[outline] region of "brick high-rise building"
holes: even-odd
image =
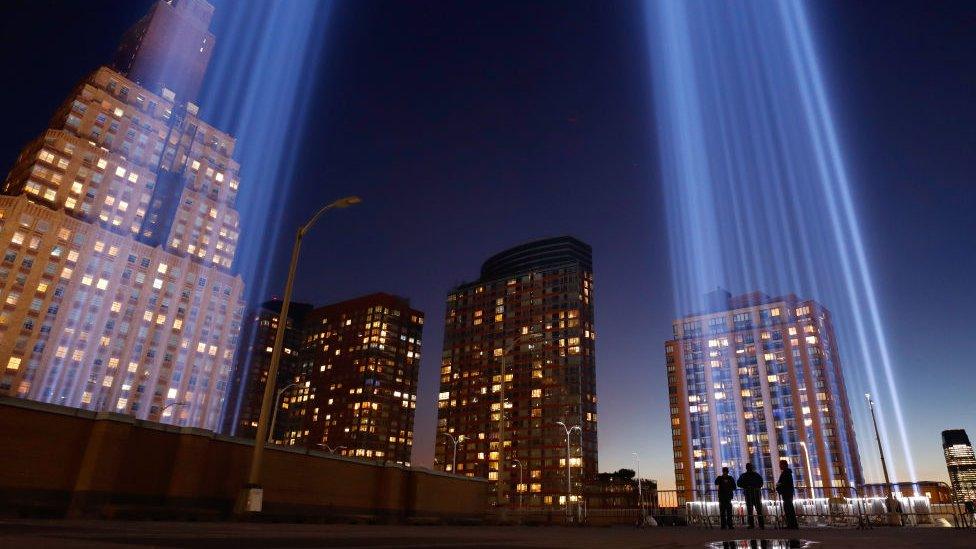
[[[714,480],[725,465],[737,476],[750,461],[772,489],[779,472],[778,461],[785,458],[791,465],[797,486],[808,487],[813,486],[817,495],[851,495],[850,488],[864,483],[843,376],[840,357],[829,311],[815,301],[798,299],[795,295],[773,298],[757,293],[733,297],[721,290],[710,295],[711,310],[674,321],[674,339],[665,343],[676,482],[679,496],[687,500],[713,496]],[[801,498],[810,493],[800,490]]]
[[[593,280],[591,247],[572,237],[559,237],[527,243],[497,254],[483,264],[479,280],[456,287],[448,294],[438,413],[436,452],[437,468],[449,471],[454,468],[454,446],[448,435],[467,439],[457,444],[456,473],[492,479],[496,503],[515,506],[521,493],[523,505],[537,508],[565,504],[567,493],[567,467],[571,467],[572,485],[571,502],[582,496],[582,481],[597,474],[597,403],[595,379]],[[557,422],[581,427],[582,433],[571,433],[571,456],[568,464],[566,432]],[[521,486],[515,460],[524,468]]]
[[[258,422],[282,305],[281,299],[272,299],[253,309],[244,323],[237,355],[235,372],[232,381],[223,430],[227,434],[244,438],[254,438]],[[308,391],[300,365],[299,354],[304,338],[304,319],[313,308],[310,304],[292,302],[289,307],[289,316],[284,337],[284,345],[278,372],[277,390],[287,388],[280,400],[273,403],[278,409],[272,437],[274,441],[293,441],[302,431],[303,402],[307,401]]]
[[[388,294],[376,293],[315,309],[305,319],[305,341],[300,353],[302,368],[309,384],[310,395],[305,407],[304,443],[312,449],[330,449],[342,455],[393,462],[410,465],[424,314],[412,308],[406,299]]]
[[[83,80],[55,113],[48,129],[24,148],[4,183],[0,209],[0,367],[0,394],[90,409],[126,413],[141,418],[211,429],[220,425],[242,318],[243,280],[229,272],[236,252],[239,227],[235,203],[238,187],[238,165],[232,158],[234,139],[197,118],[197,106],[169,90],[165,77],[149,89],[116,70],[102,66]],[[156,42],[179,40],[183,26],[172,21],[155,32]],[[160,1],[153,15],[175,6],[205,5],[201,0]],[[173,75],[185,69],[177,56]],[[146,48],[131,58],[136,66]]]
[[[956,502],[976,502],[976,456],[965,429],[954,429],[942,431],[942,438],[944,453],[953,493],[953,497]]]

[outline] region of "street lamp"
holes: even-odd
[[[581,433],[581,429],[579,425],[568,427],[564,422],[560,421],[555,423],[564,429],[566,435],[567,453],[566,463],[567,469],[567,495],[566,504],[567,516],[570,516],[570,504],[572,488],[571,487],[571,465],[570,442],[570,434],[575,430]]]
[[[176,406],[188,406],[190,402],[183,401],[178,402],[173,402],[165,405],[160,411],[160,420],[162,420],[164,413],[169,407]]]
[[[886,494],[886,505],[888,513],[888,519],[890,523],[900,522],[900,518],[894,516],[895,507],[891,484],[878,426],[876,418],[875,408],[875,404],[869,392],[864,394],[870,410],[881,462],[885,481]]]
[[[507,359],[515,348],[522,343],[524,336],[533,339],[537,339],[543,336],[541,332],[526,331],[515,338],[512,343],[505,348],[501,356],[499,401],[500,405],[498,426],[499,454],[498,473],[499,477],[496,483],[496,505],[503,510],[507,507],[505,491],[508,473],[505,461],[506,415],[505,380]]]
[[[638,452],[632,452],[632,454],[636,460],[636,472],[638,491],[638,497],[639,507],[641,518],[642,523],[644,514],[643,511],[642,484],[640,476],[640,460]]]
[[[522,511],[523,501],[523,476],[524,470],[521,460],[512,458],[513,467],[519,467],[519,483],[517,489],[519,496],[519,510]]]
[[[276,421],[280,405],[279,404],[283,395],[288,389],[303,384],[300,382],[294,382],[278,390],[273,403],[274,409],[270,422],[267,439],[268,443],[272,443]]]
[[[806,460],[806,467],[807,473],[808,485],[810,489],[810,497],[813,498],[815,497],[815,492],[814,488],[815,486],[812,468],[811,465],[810,454],[809,449],[804,441],[799,441],[798,443],[803,449],[805,454]]]
[[[346,208],[360,203],[361,199],[356,196],[347,196],[322,207],[303,225],[297,230],[290,261],[271,360],[261,406],[260,414],[252,454],[248,479],[239,497],[237,507],[240,512],[261,512],[263,491],[261,485],[261,476],[265,443],[268,435],[269,421],[275,385],[273,381],[277,379],[292,292],[302,239],[322,215],[328,210]]]
[[[347,448],[347,446],[341,445],[335,447],[331,447],[330,445],[323,443],[318,443],[317,446],[319,446],[323,447],[331,454],[335,454],[336,451]]]
[[[465,435],[459,435],[458,437],[454,437],[451,433],[441,433],[446,436],[450,439],[453,444],[453,455],[452,474],[456,474],[456,457],[457,447],[458,443],[462,442],[466,439]]]

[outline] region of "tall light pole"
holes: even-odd
[[[519,510],[522,511],[523,495],[523,477],[524,469],[522,463],[519,459],[512,459],[513,467],[516,466],[519,468],[519,483],[517,487],[517,490],[519,494]]]
[[[505,382],[507,360],[514,349],[520,344],[525,337],[535,339],[542,337],[543,333],[528,331],[517,336],[510,345],[505,348],[501,356],[500,373],[499,406],[498,437],[499,444],[498,451],[498,480],[496,484],[496,504],[498,508],[503,509],[507,506],[507,497],[505,493],[508,472],[505,457],[506,421],[506,401],[505,394],[506,380]]]
[[[462,442],[467,438],[463,434],[456,437],[449,433],[441,433],[449,438],[453,444],[453,453],[452,474],[456,474],[456,455],[458,443]]]
[[[577,425],[569,428],[564,422],[560,421],[555,423],[560,426],[565,430],[567,449],[566,465],[567,469],[567,489],[566,504],[567,516],[570,516],[570,504],[572,488],[571,487],[571,464],[570,441],[570,435],[572,431],[576,430],[581,432],[581,428]]]
[[[240,513],[261,512],[263,505],[263,489],[261,485],[261,477],[265,442],[268,436],[269,419],[274,395],[275,381],[278,373],[292,292],[302,240],[322,215],[329,210],[345,208],[360,203],[361,199],[356,196],[348,196],[335,201],[321,208],[303,225],[297,230],[290,261],[287,279],[276,331],[275,340],[261,407],[247,482],[243,488],[239,497],[237,508]]]
[[[268,443],[272,443],[277,416],[280,406],[280,402],[283,395],[289,388],[301,385],[301,382],[294,382],[283,387],[277,391],[273,404],[274,408],[268,431],[268,435],[267,439]]]
[[[642,484],[640,474],[640,460],[639,456],[637,452],[632,452],[632,454],[636,460],[636,472],[638,492],[638,506],[640,511],[641,519],[643,519],[643,511]]]
[[[886,494],[886,504],[889,515],[894,512],[894,498],[882,443],[880,438],[880,434],[876,418],[875,408],[875,404],[869,392],[865,396],[870,410],[882,467],[885,481]]]
[[[809,449],[804,441],[799,441],[798,443],[803,449],[805,454],[806,460],[806,469],[807,473],[808,485],[810,489],[810,494],[811,499],[815,497],[814,483],[814,479],[811,465],[810,454]]]

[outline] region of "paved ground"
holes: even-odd
[[[15,548],[168,547],[263,548],[309,548],[313,547],[348,548],[440,548],[457,547],[471,549],[502,547],[537,548],[585,548],[598,547],[631,548],[658,548],[705,547],[714,541],[749,538],[756,531],[742,530],[728,532],[690,528],[658,528],[639,530],[627,527],[602,528],[536,527],[312,525],[236,523],[185,523],[98,521],[31,521],[9,520],[0,522],[0,548]],[[818,542],[819,547],[830,548],[856,547],[874,549],[912,547],[927,548],[976,547],[976,529],[959,530],[940,528],[892,529],[859,530],[804,529],[787,536],[781,531],[769,530],[756,537],[771,538],[795,537]],[[771,547],[763,544],[746,544],[729,545],[725,547]]]

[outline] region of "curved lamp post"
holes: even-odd
[[[178,402],[173,402],[165,405],[160,411],[160,420],[162,420],[165,412],[167,408],[175,406],[188,406],[190,402],[183,401]]]
[[[268,435],[267,439],[268,443],[273,443],[273,436],[281,400],[283,395],[288,389],[303,384],[300,382],[294,382],[283,387],[277,391],[275,398],[273,402],[274,409],[268,430]],[[281,322],[280,317],[278,322]]]
[[[503,516],[507,505],[507,497],[506,493],[508,469],[506,462],[505,446],[506,434],[506,380],[505,382],[507,360],[516,347],[524,343],[523,338],[530,340],[537,340],[545,335],[541,331],[528,331],[520,334],[503,351],[501,356],[500,371],[499,410],[498,433],[499,447],[498,480],[496,484],[496,505],[502,510]]]
[[[523,489],[524,469],[522,463],[519,459],[512,459],[513,467],[517,466],[519,469],[519,483],[517,489],[519,496],[519,509],[521,512],[523,505]]]
[[[346,208],[360,203],[361,199],[356,196],[348,196],[335,201],[321,208],[303,225],[297,231],[290,261],[275,340],[264,393],[252,454],[248,478],[239,498],[237,507],[238,513],[261,512],[263,492],[261,485],[261,476],[265,443],[268,437],[269,420],[275,389],[273,380],[277,379],[293,286],[302,240],[307,233],[324,213],[332,209]]]
[[[566,504],[567,516],[570,516],[571,486],[571,464],[570,441],[570,436],[573,431],[582,431],[579,425],[568,427],[564,422],[560,421],[555,423],[564,429],[566,435],[567,453],[566,463],[567,469],[567,489]]]
[[[456,457],[457,447],[459,443],[464,441],[467,438],[463,434],[456,437],[449,433],[441,433],[449,438],[453,445],[453,453],[452,474],[456,474]]]

